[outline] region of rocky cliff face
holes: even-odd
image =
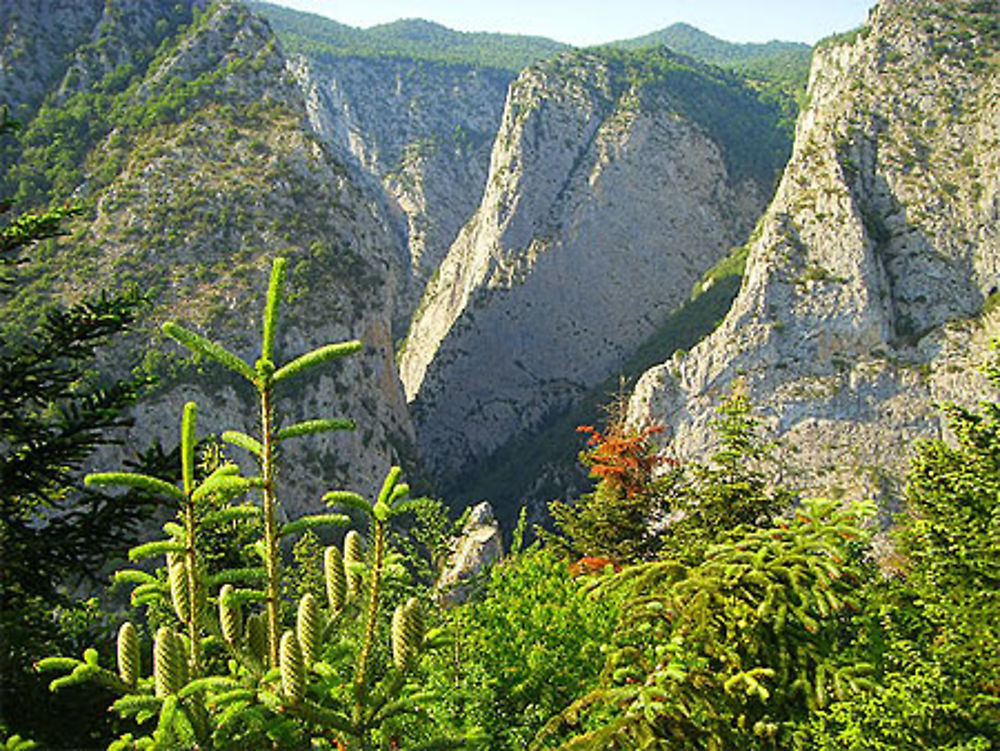
[[[570,54],[525,70],[511,88],[490,161],[490,175],[478,211],[464,228],[429,285],[413,320],[400,361],[400,371],[418,430],[419,444],[433,476],[445,485],[514,437],[534,430],[590,387],[606,378],[677,304],[688,297],[693,282],[734,244],[742,242],[762,208],[782,156],[779,149],[767,151],[776,118],[732,80],[663,51],[641,55],[608,52]],[[717,130],[727,108],[744,112],[737,134]]]
[[[388,205],[395,211],[408,245],[413,282],[399,303],[410,315],[427,280],[437,267],[463,225],[474,212],[485,185],[491,145],[500,121],[506,89],[514,74],[502,70],[397,57],[344,57],[310,61],[300,56],[293,59],[292,68],[305,91],[311,121],[316,132],[335,148],[339,155],[385,191]]]
[[[984,395],[984,382],[972,369],[983,360],[1000,323],[993,304],[1000,281],[1000,44],[996,2],[927,2],[923,0],[883,0],[856,39],[818,50],[810,77],[810,103],[799,119],[793,155],[773,201],[754,234],[742,289],[723,324],[689,354],[647,372],[631,397],[630,416],[635,423],[663,422],[673,430],[675,451],[683,457],[702,452],[712,439],[707,424],[720,397],[738,381],[804,470],[802,482],[813,490],[834,494],[890,491],[904,469],[911,440],[942,433],[937,403],[947,400],[969,403]]]
[[[155,58],[130,72],[120,96],[103,84],[118,68],[65,78],[57,86],[82,92],[73,101],[97,115],[108,114],[109,129],[89,132],[95,143],[68,178],[79,175],[73,198],[90,208],[90,216],[71,227],[74,235],[39,257],[4,314],[9,321],[45,295],[74,299],[85,293],[133,282],[153,298],[143,334],[157,339],[157,324],[168,317],[219,339],[252,362],[258,353],[260,318],[271,258],[280,253],[289,259],[289,283],[277,355],[282,362],[326,342],[359,337],[366,345],[364,353],[324,369],[315,381],[286,393],[279,407],[290,421],[315,416],[352,416],[359,424],[356,433],[290,443],[283,458],[295,471],[282,474],[286,504],[294,514],[318,506],[321,492],[335,486],[373,492],[390,464],[408,458],[413,434],[393,361],[391,328],[396,292],[407,275],[405,252],[378,203],[352,180],[348,169],[310,129],[306,104],[267,25],[236,3],[222,2],[197,15],[189,26],[167,29]],[[158,438],[167,446],[176,443],[181,404],[192,397],[201,404],[200,430],[210,433],[229,428],[253,431],[256,409],[246,388],[212,366],[192,369],[174,344],[159,340],[136,346],[147,351],[139,367],[163,376],[165,386],[139,406],[130,441],[139,448]],[[36,121],[28,123],[24,137],[27,150],[46,115],[44,109]],[[136,364],[133,351],[116,353],[112,368]],[[135,0],[130,6],[159,14],[159,3]],[[95,89],[106,95],[98,101],[88,98]]]

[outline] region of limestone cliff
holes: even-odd
[[[60,172],[52,187],[71,184],[73,200],[86,205],[89,215],[70,227],[73,234],[35,258],[21,276],[17,295],[0,315],[7,326],[30,314],[37,301],[54,296],[68,301],[99,289],[134,284],[151,296],[143,334],[155,340],[134,343],[145,359],[136,362],[136,349],[118,351],[112,369],[135,366],[162,377],[161,390],[139,405],[129,442],[141,449],[153,439],[175,444],[181,403],[192,398],[201,403],[200,429],[209,433],[230,427],[252,431],[256,410],[246,387],[212,366],[193,367],[173,343],[157,338],[158,324],[168,317],[216,338],[253,362],[259,346],[259,321],[271,258],[280,253],[289,259],[289,284],[276,357],[285,361],[323,343],[357,337],[367,345],[362,354],[325,368],[311,384],[286,393],[280,406],[289,421],[315,416],[356,418],[358,432],[288,444],[282,478],[286,504],[293,513],[317,508],[323,490],[343,486],[365,492],[375,491],[389,465],[409,456],[412,432],[391,352],[395,292],[407,274],[405,255],[379,205],[352,180],[349,170],[310,129],[306,104],[266,23],[235,2],[219,2],[194,15],[191,23],[166,29],[155,57],[123,73],[119,65],[71,78],[69,70],[57,90],[77,90],[68,118],[80,111],[90,116],[78,143],[88,144],[81,161]],[[21,143],[29,165],[41,135],[63,123],[58,94],[50,93],[37,118],[27,123]],[[129,0],[128,5],[157,14],[161,5],[151,0]],[[33,175],[21,170],[21,187],[32,184]],[[125,78],[111,86],[108,76]]]
[[[11,0],[0,5],[0,28],[4,31],[0,42],[0,104],[9,107],[13,116],[20,118],[31,115],[47,92],[66,72],[67,58],[78,46],[86,42],[101,18],[103,1],[91,0],[69,4],[53,0]]]
[[[681,457],[700,453],[712,440],[707,424],[720,397],[738,381],[784,444],[806,487],[826,493],[891,492],[904,467],[911,440],[942,433],[936,404],[947,399],[969,403],[984,395],[983,381],[974,371],[999,327],[994,303],[1000,278],[1000,39],[997,2],[931,2],[924,0],[883,0],[856,38],[824,45],[816,52],[809,85],[810,103],[799,118],[793,154],[773,201],[754,233],[741,292],[721,326],[686,356],[652,369],[641,379],[631,400],[630,415],[635,423],[663,422],[673,430],[673,447]]]
[[[504,70],[399,57],[337,57],[314,60],[297,55],[291,66],[306,93],[311,121],[316,132],[336,149],[341,157],[384,191],[388,204],[398,215],[407,244],[414,283],[401,302],[409,314],[414,308],[424,284],[437,267],[463,225],[474,212],[485,186],[491,145],[498,128],[506,91],[513,74]]]
[[[762,208],[784,156],[775,124],[778,117],[732,77],[662,50],[637,54],[606,51],[568,54],[525,70],[512,85],[491,157],[489,179],[478,210],[459,236],[424,293],[400,358],[400,371],[418,430],[418,441],[433,476],[446,485],[514,437],[536,430],[591,386],[603,380],[690,293],[693,282],[734,244],[742,242]]]

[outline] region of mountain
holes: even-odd
[[[685,23],[676,23],[668,27],[639,37],[613,42],[608,45],[616,48],[634,50],[657,46],[665,46],[675,51],[715,65],[731,69],[750,78],[767,80],[783,84],[792,90],[803,88],[807,81],[812,53],[811,46],[803,43],[772,41],[765,43],[732,43],[717,38]]]
[[[532,63],[552,56],[568,46],[544,37],[478,32],[458,32],[435,23],[419,19],[406,19],[365,29],[361,29],[341,24],[321,16],[288,9],[273,4],[253,1],[247,5],[267,18],[288,52],[327,62],[339,57],[357,57],[370,58],[399,57],[504,70],[514,73]]]
[[[479,208],[458,237],[426,289],[398,362],[416,425],[420,450],[439,488],[453,488],[458,479],[483,472],[491,455],[511,440],[536,433],[593,386],[610,376],[690,293],[693,283],[734,245],[742,243],[765,204],[786,156],[778,108],[764,103],[735,77],[662,49],[637,53],[605,50],[568,53],[525,70],[512,85],[491,157],[490,174]]]
[[[671,428],[673,450],[682,457],[702,455],[712,440],[707,426],[721,395],[734,388],[746,392],[783,445],[786,458],[800,468],[798,479],[809,490],[838,496],[895,495],[914,438],[940,436],[943,429],[938,404],[952,400],[969,405],[985,394],[985,380],[976,373],[1000,327],[996,304],[1000,275],[1000,150],[996,132],[1000,116],[1000,6],[995,2],[930,2],[926,0],[883,0],[863,30],[818,48],[810,75],[809,104],[800,116],[793,153],[774,198],[752,236],[742,288],[721,327],[691,351],[645,373],[631,398],[630,419],[637,424],[661,423]]]
[[[290,66],[307,94],[307,105],[313,130],[352,170],[358,180],[369,183],[382,200],[407,251],[412,283],[399,294],[400,334],[405,333],[407,323],[425,284],[474,210],[485,186],[491,145],[499,124],[510,75],[504,71],[391,56],[367,58],[345,57],[323,61],[297,55]]]
[[[270,4],[257,3],[251,5],[268,19],[293,63],[293,70],[307,93],[312,127],[341,158],[353,167],[359,179],[374,185],[409,251],[412,283],[400,293],[398,328],[401,337],[425,285],[476,206],[485,187],[490,151],[499,124],[509,84],[522,66],[553,54],[564,46],[548,40],[507,35],[459,33],[425,21],[407,20],[363,30]]]
[[[314,386],[289,390],[279,406],[288,418],[352,416],[360,424],[357,432],[288,445],[286,458],[297,470],[282,477],[288,507],[295,512],[317,507],[320,493],[336,486],[372,491],[391,462],[412,462],[412,430],[392,357],[396,292],[408,277],[406,251],[379,202],[310,128],[306,100],[267,24],[236,2],[178,4],[173,12],[150,0],[94,0],[73,4],[88,41],[74,48],[47,77],[50,82],[41,105],[7,152],[18,154],[9,187],[26,203],[45,195],[82,204],[88,215],[68,227],[70,235],[39,249],[19,275],[17,294],[0,312],[5,331],[13,336],[50,298],[76,300],[83,294],[134,283],[152,298],[139,339],[120,348],[104,365],[117,373],[135,367],[161,377],[160,391],[138,406],[129,444],[142,449],[155,439],[175,444],[181,403],[193,398],[202,405],[201,430],[252,429],[256,412],[250,394],[234,379],[212,367],[203,368],[158,335],[159,323],[170,317],[218,339],[251,362],[256,357],[260,315],[271,257],[287,256],[290,276],[277,357],[287,359],[326,342],[358,337],[367,345],[363,353],[325,370]],[[17,67],[0,73],[0,95],[14,101],[26,91]],[[23,18],[33,15],[28,0],[10,10]],[[41,49],[50,37],[44,36],[18,46]],[[103,463],[119,467],[122,460],[105,457]]]

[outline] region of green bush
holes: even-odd
[[[525,747],[550,716],[593,685],[603,664],[603,652],[618,618],[614,597],[594,597],[588,590],[589,577],[575,578],[569,567],[549,551],[535,549],[513,556],[494,566],[480,596],[451,610],[445,624],[454,646],[435,654],[428,662],[429,685],[439,693],[440,702],[432,710],[438,724],[463,730],[477,729],[484,735],[484,746],[498,751]]]

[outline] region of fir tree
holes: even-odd
[[[100,295],[67,308],[49,308],[35,328],[0,342],[0,714],[0,725],[22,728],[34,737],[56,739],[62,731],[77,737],[81,728],[66,729],[81,707],[54,707],[42,685],[24,668],[44,652],[70,645],[71,636],[52,614],[59,607],[66,623],[83,613],[64,593],[87,580],[92,581],[106,561],[125,550],[136,522],[149,510],[149,504],[134,494],[121,498],[79,489],[80,465],[96,448],[116,441],[115,429],[127,424],[126,411],[146,385],[145,379],[98,380],[89,375],[97,350],[129,329],[144,301],[138,294],[127,292]],[[0,303],[17,289],[19,267],[35,243],[61,235],[64,220],[81,212],[77,207],[67,206],[9,217],[0,229]],[[153,471],[167,471],[167,457],[154,450],[139,460]],[[0,134],[19,127],[0,111]],[[0,202],[2,213],[10,213],[10,202]]]

